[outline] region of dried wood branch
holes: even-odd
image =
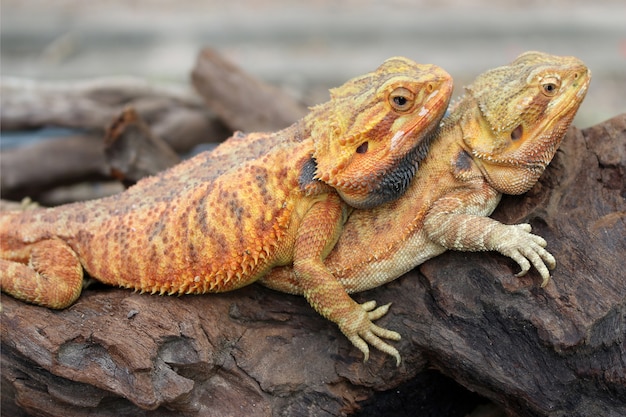
[[[274,131],[288,126],[305,115],[307,111],[306,107],[284,92],[246,73],[211,49],[206,47],[200,53],[192,74],[192,82],[196,89],[203,97],[208,107],[221,117],[224,122],[232,129],[250,132],[255,131]]]
[[[150,129],[133,108],[127,108],[116,118],[107,131],[105,139],[105,151],[107,162],[113,176],[127,185],[131,185],[144,177],[156,174],[180,162],[180,158],[168,144],[152,133]]]
[[[0,164],[0,188],[2,192],[2,198],[19,199],[25,196],[38,196],[41,191],[52,187],[90,179],[103,179],[108,177],[108,171],[104,155],[104,145],[100,137],[96,135],[77,135],[68,137],[43,141],[2,151],[2,164]]]
[[[179,86],[161,86],[135,77],[112,77],[81,81],[64,82],[60,81],[42,81],[5,77],[0,79],[0,102],[2,109],[0,116],[0,123],[3,130],[20,130],[35,129],[48,126],[66,127],[103,133],[111,121],[127,106],[132,106],[151,127],[153,131],[179,152],[187,151],[200,142],[218,142],[231,134],[194,92]]]
[[[200,98],[180,88],[156,86],[142,79],[131,77],[113,77],[79,81],[41,81],[8,77],[3,77],[0,82],[0,91],[2,95],[2,129],[20,129],[51,125],[92,129],[104,129],[115,114],[116,108],[128,105],[131,101],[151,99],[161,103],[164,99],[182,106],[200,108],[202,104]]]

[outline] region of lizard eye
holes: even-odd
[[[549,97],[553,97],[558,91],[560,84],[559,80],[555,78],[551,78],[546,80],[542,83],[542,93]]]
[[[413,93],[409,90],[403,87],[399,87],[394,89],[389,96],[389,102],[391,106],[395,111],[402,112],[406,112],[410,110],[413,106],[415,98]]]

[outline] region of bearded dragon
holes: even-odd
[[[452,90],[452,78],[438,66],[417,64],[405,58],[397,57],[385,61],[378,69],[332,90],[330,102],[313,107],[307,117],[276,133],[236,134],[212,153],[204,152],[158,175],[144,179],[121,194],[99,200],[19,213],[7,213],[0,215],[0,274],[2,291],[27,302],[58,309],[68,307],[80,296],[84,270],[97,281],[149,293],[178,294],[232,291],[257,280],[274,266],[292,264],[308,302],[321,314],[336,323],[351,341],[362,338],[357,332],[372,332],[384,338],[397,336],[371,322],[384,314],[387,307],[376,308],[370,303],[360,305],[351,299],[323,264],[323,259],[333,246],[352,207],[370,208],[398,198],[406,189],[428,147],[427,133],[438,125],[445,112]]]
[[[347,292],[352,293],[377,287],[395,279],[427,260],[448,250],[467,251],[496,251],[513,259],[521,268],[518,277],[526,274],[532,265],[539,271],[545,287],[557,262],[545,248],[547,241],[532,233],[530,224],[506,225],[488,217],[496,207],[503,193],[520,194],[529,190],[536,182],[553,157],[567,129],[585,96],[591,76],[590,70],[578,58],[554,56],[538,52],[526,52],[509,64],[483,73],[466,89],[466,95],[453,105],[432,140],[429,152],[405,194],[399,199],[370,210],[356,210],[344,226],[342,234],[334,248],[325,260],[325,264]],[[298,295],[304,291],[299,280],[290,267],[275,268],[260,281],[264,286]],[[383,349],[366,338],[373,345],[399,359],[399,352],[389,344]],[[367,352],[367,344],[353,341],[363,351]],[[367,334],[367,330],[353,329],[354,334]]]

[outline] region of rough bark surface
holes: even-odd
[[[537,273],[516,279],[513,262],[496,254],[447,253],[428,262],[397,281],[355,298],[394,302],[389,314],[381,320],[385,327],[399,331],[404,337],[397,345],[404,358],[399,369],[384,355],[374,352],[368,364],[332,324],[315,313],[302,298],[281,294],[255,285],[223,295],[165,297],[135,294],[126,290],[97,286],[87,289],[75,305],[60,312],[22,303],[2,295],[2,408],[6,415],[61,416],[228,416],[348,415],[379,390],[389,390],[431,366],[506,408],[511,416],[626,416],[626,282],[623,271],[626,248],[626,114],[585,130],[571,129],[555,159],[537,185],[524,196],[505,198],[494,216],[508,223],[530,220],[536,232],[546,238],[558,264],[550,284],[542,290]]]

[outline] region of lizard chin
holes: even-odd
[[[500,192],[513,195],[525,193],[533,187],[555,155],[576,113],[578,105],[571,108],[567,108],[560,114],[536,127],[520,147],[513,151],[501,156],[484,153],[476,150],[472,151],[474,158],[480,161],[481,169],[491,186]],[[547,127],[551,124],[552,128]]]
[[[523,194],[532,188],[545,169],[545,165],[510,166],[494,165],[490,164],[483,164],[483,172],[489,184],[500,193],[514,195]],[[515,179],[513,182],[511,179]]]

